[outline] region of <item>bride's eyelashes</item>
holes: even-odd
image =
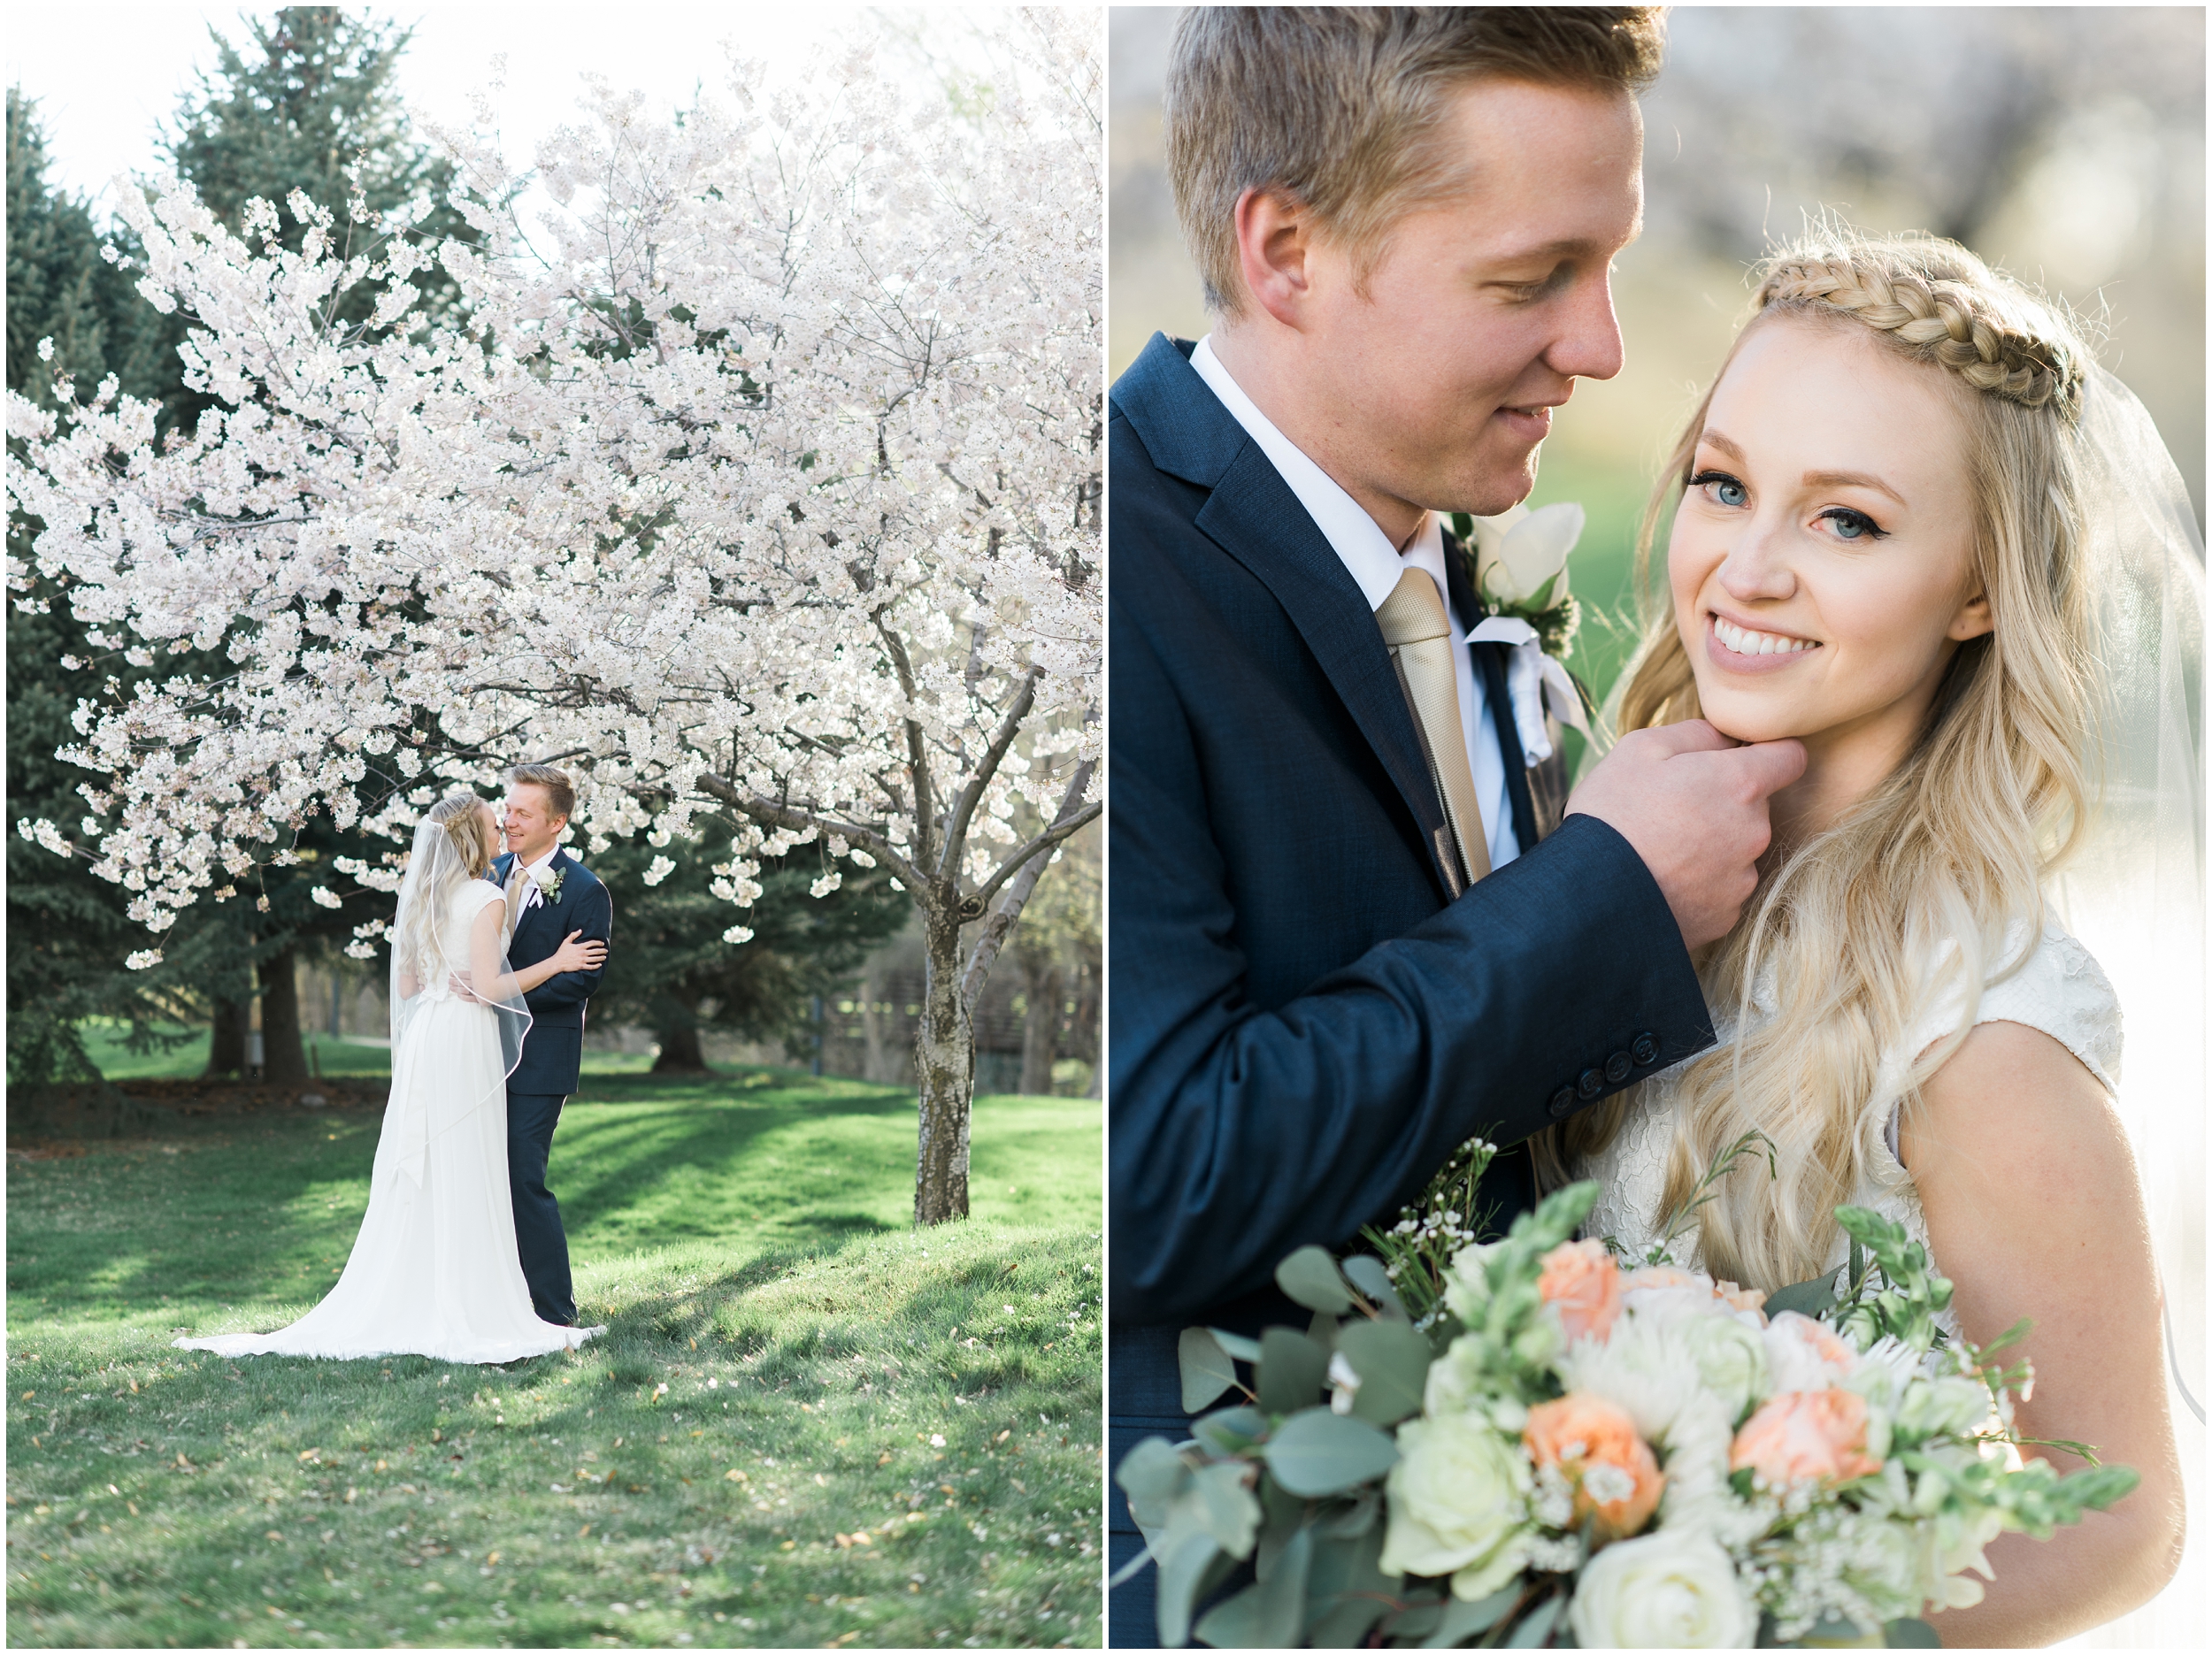
[[[1858,509],[1838,506],[1824,509],[1813,520],[1832,522],[1835,539],[1847,542],[1886,539],[1889,533],[1872,516]],[[1729,510],[1741,509],[1749,503],[1748,488],[1738,479],[1727,472],[1709,469],[1695,473],[1686,479],[1686,488],[1706,489],[1709,502]]]
[[[1826,520],[1835,523],[1837,538],[1847,540],[1874,540],[1887,537],[1888,533],[1866,513],[1853,508],[1832,507],[1823,510],[1816,520]]]
[[[1686,479],[1686,488],[1708,490],[1707,498],[1712,503],[1733,510],[1748,504],[1748,490],[1741,481],[1727,472],[1709,469],[1695,473]]]

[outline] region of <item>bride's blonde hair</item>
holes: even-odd
[[[425,823],[442,828],[454,857],[449,862],[441,860],[437,887],[419,890],[403,916],[395,951],[401,968],[425,982],[440,979],[446,967],[440,937],[453,891],[466,881],[482,877],[496,851],[494,834],[486,818],[485,801],[472,791],[465,789],[447,794],[426,815]]]
[[[1962,1040],[1984,985],[2019,962],[2005,955],[2008,924],[2026,920],[2031,950],[2041,921],[2040,880],[2080,838],[2085,810],[2085,757],[2095,668],[2085,575],[2074,433],[2092,352],[2070,321],[1955,243],[1932,238],[1872,239],[1831,228],[1770,258],[1722,375],[1753,326],[1789,317],[1794,325],[1861,330],[1946,380],[1959,412],[1975,522],[1970,577],[1990,601],[1995,630],[1957,647],[1917,742],[1891,775],[1824,831],[1770,856],[1743,921],[1699,962],[1709,1005],[1747,1033],[1692,1062],[1682,1075],[1661,1212],[1676,1209],[1719,1153],[1755,1127],[1775,1144],[1777,1176],[1746,1162],[1702,1210],[1698,1263],[1714,1274],[1770,1290],[1821,1274],[1838,1243],[1832,1207],[1853,1198],[1901,1077],[1905,1105]],[[1617,723],[1625,731],[1701,716],[1690,658],[1669,609],[1660,609],[1630,666]],[[1618,1132],[1632,1093],[1618,1096],[1539,1138],[1539,1176],[1553,1184]],[[1713,393],[1709,388],[1684,430],[1646,510],[1637,551],[1638,589],[1647,596],[1652,542],[1665,506],[1686,486]],[[1884,1070],[1932,1003],[1954,990],[1965,994],[1967,1019],[1897,1075]],[[1772,1016],[1747,1017],[1753,983],[1775,1000]]]

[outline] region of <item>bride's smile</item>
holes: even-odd
[[[1705,716],[1724,733],[1750,742],[1793,736],[1807,743],[1808,775],[1793,790],[1801,801],[1824,800],[1823,816],[1892,769],[1923,726],[1944,672],[1961,643],[1991,630],[1991,612],[1974,570],[1971,495],[1955,393],[1944,380],[1884,350],[1859,327],[1778,315],[1754,326],[1715,391],[1673,529],[1667,563],[1675,611]]]

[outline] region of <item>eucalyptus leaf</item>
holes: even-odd
[[[1193,1421],[1192,1435],[1208,1451],[1218,1456],[1227,1457],[1244,1453],[1268,1431],[1268,1418],[1258,1409],[1248,1405],[1217,1410]]]
[[[1402,1316],[1405,1314],[1403,1305],[1382,1260],[1371,1255],[1356,1254],[1344,1260],[1341,1264],[1342,1273],[1361,1292],[1383,1307]]]
[[[1916,1618],[1901,1618],[1886,1622],[1884,1628],[1886,1647],[1941,1647],[1941,1640],[1935,1629],[1926,1621]]]
[[[1178,1499],[1179,1511],[1184,1502],[1198,1501],[1202,1508],[1199,1521],[1225,1554],[1240,1559],[1250,1555],[1261,1518],[1261,1505],[1248,1484],[1248,1467],[1245,1462],[1231,1460],[1202,1467],[1194,1473],[1192,1486]]]
[[[1370,1488],[1358,1490],[1350,1499],[1337,1502],[1316,1523],[1317,1534],[1332,1536],[1354,1537],[1365,1535],[1376,1526],[1381,1506],[1381,1495],[1379,1490]]]
[[[1190,1467],[1166,1438],[1156,1437],[1141,1441],[1124,1459],[1114,1473],[1114,1479],[1126,1492],[1133,1518],[1148,1537],[1167,1526],[1173,1500],[1187,1486],[1192,1475]]]
[[[1309,1245],[1297,1249],[1279,1264],[1275,1273],[1279,1287],[1292,1300],[1310,1309],[1340,1316],[1352,1308],[1353,1301],[1335,1262],[1328,1252],[1319,1246]]]
[[[1224,1351],[1235,1359],[1248,1363],[1256,1363],[1260,1359],[1260,1346],[1256,1340],[1217,1328],[1209,1328],[1205,1330],[1210,1333]]]
[[[1221,1552],[1218,1544],[1202,1526],[1194,1501],[1179,1501],[1176,1515],[1151,1550],[1159,1566],[1156,1595],[1156,1626],[1163,1648],[1177,1648],[1187,1642],[1193,1609],[1202,1575]]]
[[[1853,1622],[1831,1616],[1824,1618],[1796,1639],[1797,1647],[1811,1649],[1823,1648],[1838,1649],[1885,1647],[1886,1633],[1868,1633]]]
[[[1457,1648],[1466,1639],[1489,1630],[1509,1613],[1521,1598],[1524,1587],[1518,1581],[1484,1598],[1470,1602],[1453,1598],[1445,1605],[1438,1628],[1424,1640],[1423,1648]]]
[[[1206,1643],[1223,1648],[1285,1648],[1301,1643],[1306,1605],[1305,1580],[1311,1554],[1311,1536],[1302,1527],[1287,1539],[1271,1577],[1260,1580],[1209,1612],[1197,1624],[1197,1636]]]
[[[1770,1318],[1788,1310],[1816,1319],[1838,1302],[1832,1274],[1788,1285],[1770,1295],[1764,1302],[1763,1308]]]
[[[1366,1643],[1369,1632],[1389,1609],[1400,1589],[1402,1576],[1383,1575],[1379,1564],[1385,1536],[1379,1524],[1356,1539],[1331,1539],[1318,1528],[1315,1532],[1313,1558],[1308,1572],[1308,1640],[1316,1647],[1359,1647]]]
[[[1371,1321],[1351,1323],[1340,1330],[1337,1349],[1362,1381],[1353,1400],[1353,1415],[1379,1426],[1391,1426],[1420,1410],[1432,1354],[1425,1337],[1409,1323],[1394,1321]]]
[[[1262,1358],[1257,1372],[1258,1405],[1263,1412],[1273,1415],[1291,1414],[1313,1406],[1327,1384],[1328,1353],[1298,1329],[1271,1327],[1263,1332],[1261,1342]]]
[[[1178,1352],[1183,1411],[1197,1414],[1237,1383],[1233,1360],[1211,1329],[1188,1327],[1179,1337]]]
[[[1384,1475],[1397,1460],[1397,1451],[1390,1437],[1366,1421],[1335,1414],[1325,1407],[1315,1407],[1289,1416],[1273,1433],[1263,1452],[1270,1472],[1284,1490],[1310,1498],[1345,1492]]]
[[[1543,1646],[1567,1603],[1565,1597],[1555,1596],[1548,1599],[1516,1627],[1502,1646],[1509,1648],[1531,1648]]]
[[[1452,1600],[1447,1598],[1413,1599],[1392,1619],[1385,1629],[1386,1642],[1404,1644],[1424,1640],[1433,1633],[1440,1623],[1443,1609]]]

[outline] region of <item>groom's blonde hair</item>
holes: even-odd
[[[1175,33],[1164,96],[1168,166],[1179,220],[1204,283],[1208,308],[1233,318],[1244,305],[1234,222],[1235,205],[1248,188],[1279,192],[1310,211],[1322,232],[1350,252],[1362,286],[1386,255],[1390,230],[1415,208],[1449,198],[1463,187],[1463,170],[1437,139],[1449,114],[1451,95],[1479,80],[1502,80],[1633,95],[1655,79],[1661,64],[1663,8],[1646,6],[1534,7],[1193,7],[1187,11]]]
[[[1994,629],[1955,650],[1917,741],[1894,770],[1832,825],[1768,862],[1743,921],[1700,962],[1709,1004],[1734,1013],[1745,1037],[1694,1061],[1682,1074],[1671,1124],[1662,1213],[1688,1200],[1707,1168],[1747,1130],[1763,1131],[1777,1149],[1772,1179],[1760,1156],[1724,1180],[1700,1214],[1699,1262],[1713,1273],[1770,1291],[1820,1275],[1842,1242],[1833,1214],[1888,1157],[1881,1141],[1892,1104],[1916,1107],[1919,1089],[1965,1040],[1984,990],[2036,948],[2043,922],[2041,883],[2077,844],[2087,818],[2090,720],[2098,686],[2075,433],[2093,353],[2075,322],[1956,243],[1932,237],[1869,237],[1831,224],[1765,261],[1747,324],[1721,370],[1754,331],[1782,325],[1851,331],[1937,375],[1958,412],[1975,525],[1970,577],[1989,600]],[[1634,730],[1702,716],[1686,644],[1648,574],[1658,520],[1687,485],[1713,393],[1709,388],[1682,432],[1645,515],[1638,551],[1639,586],[1653,597],[1649,631],[1626,676],[1617,724]],[[1632,1091],[1540,1136],[1534,1147],[1544,1182],[1555,1184],[1621,1130]],[[1962,1018],[1924,1052],[1903,1049],[1930,1008],[1955,1002]]]

